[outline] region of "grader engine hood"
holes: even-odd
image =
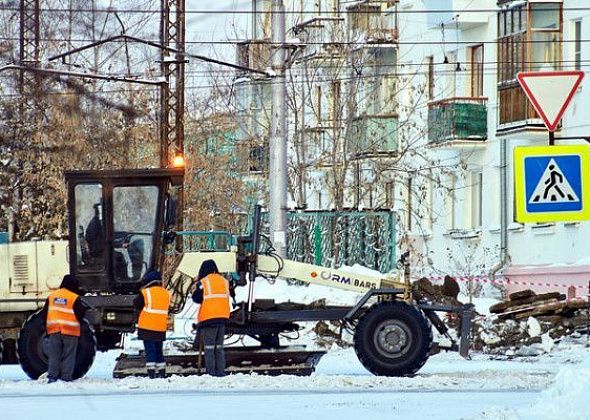
[[[148,271],[158,266],[167,204],[173,207],[169,201],[169,190],[171,186],[181,185],[184,173],[183,169],[147,169],[141,170],[97,171],[73,171],[65,173],[68,189],[69,257],[70,272],[79,278],[81,288],[88,292],[102,292],[133,293],[139,289],[142,276]]]

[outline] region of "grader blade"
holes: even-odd
[[[299,347],[286,347],[278,349],[263,349],[259,347],[251,346],[249,347],[230,347],[225,349],[226,363],[226,374],[233,374],[242,373],[246,374],[253,373],[272,376],[283,375],[309,376],[314,372],[315,368],[322,356],[327,353],[323,351],[306,351]],[[177,375],[182,376],[201,375],[205,374],[204,357],[197,352],[187,352],[185,353],[166,355],[166,370],[167,376]],[[132,376],[147,376],[144,354],[134,355],[122,354],[118,357],[113,373],[113,378],[122,378]]]

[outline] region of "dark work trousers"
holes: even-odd
[[[225,331],[225,325],[223,324],[198,328],[204,345],[204,353],[206,373],[213,376],[225,376],[225,366],[226,364],[224,351],[223,347]]]
[[[166,364],[163,354],[163,341],[144,340],[146,367],[148,370],[161,370],[165,369]]]
[[[58,379],[65,381],[72,381],[76,360],[76,353],[78,341],[78,337],[76,336],[63,335],[60,333],[49,334],[48,357],[48,378],[50,381],[54,381]]]

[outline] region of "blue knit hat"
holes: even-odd
[[[156,281],[160,281],[161,283],[162,279],[161,274],[156,270],[151,270],[144,275],[143,280],[143,284],[146,285],[150,283]]]

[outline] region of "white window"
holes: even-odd
[[[480,228],[482,224],[482,192],[483,176],[482,172],[472,172],[471,175],[471,207],[470,211],[471,219],[470,227],[473,229]]]
[[[577,20],[573,22],[573,58],[574,62],[575,70],[581,70],[581,51],[582,39],[581,35],[582,27],[582,20]]]
[[[444,65],[446,83],[445,90],[445,98],[452,98],[456,96],[456,82],[457,76],[456,72],[458,57],[457,53],[458,52],[454,51],[447,54],[448,64]]]
[[[455,224],[456,216],[456,179],[455,175],[448,175],[448,179],[444,189],[445,199],[445,205],[446,209],[447,229],[452,230],[456,228],[456,222]]]

